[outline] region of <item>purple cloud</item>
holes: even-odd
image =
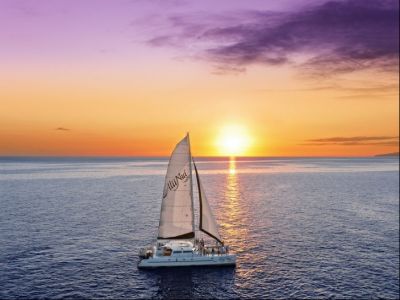
[[[195,51],[194,56],[211,62],[217,66],[217,72],[241,72],[248,66],[254,64],[274,65],[293,64],[309,74],[326,76],[372,68],[386,72],[398,72],[399,38],[399,2],[394,0],[382,1],[350,1],[332,1],[317,5],[302,8],[289,12],[249,11],[227,16],[175,17],[170,18],[172,32],[155,37],[147,42],[152,46],[170,46]],[[294,55],[302,55],[304,60],[300,61]]]

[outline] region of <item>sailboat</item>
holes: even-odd
[[[191,154],[189,134],[187,134],[176,146],[170,158],[165,179],[160,216],[157,240],[154,245],[141,249],[139,253],[140,260],[138,266],[140,268],[172,267],[189,266],[234,266],[236,262],[236,255],[229,253],[229,247],[223,242],[218,230],[218,226],[206,197],[195,162]],[[199,230],[195,231],[195,222],[193,188],[192,165],[193,163],[198,192],[199,210]],[[207,242],[203,238],[199,239],[200,235],[205,235]],[[212,242],[207,244],[210,238]]]

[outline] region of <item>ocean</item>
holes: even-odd
[[[0,298],[270,298],[399,298],[399,159],[387,157],[375,158],[239,158],[235,160],[200,158],[196,161],[208,199],[220,226],[220,232],[224,240],[237,255],[237,268],[186,268],[151,270],[138,270],[138,249],[154,242],[157,233],[162,193],[168,158],[32,158],[2,157],[0,163]]]

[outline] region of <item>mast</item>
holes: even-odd
[[[192,163],[191,147],[190,143],[189,132],[187,132],[187,138],[189,150],[188,152],[189,154],[189,169],[190,183],[191,181],[190,188],[191,201],[192,209],[192,224],[193,232],[195,233],[195,225],[194,206],[194,202],[192,178],[192,166],[191,161]],[[195,239],[195,234],[194,236]]]

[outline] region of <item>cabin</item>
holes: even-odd
[[[160,250],[156,252],[158,256],[192,256],[194,251],[194,248],[192,243],[188,241],[171,241],[163,245],[162,245]]]

